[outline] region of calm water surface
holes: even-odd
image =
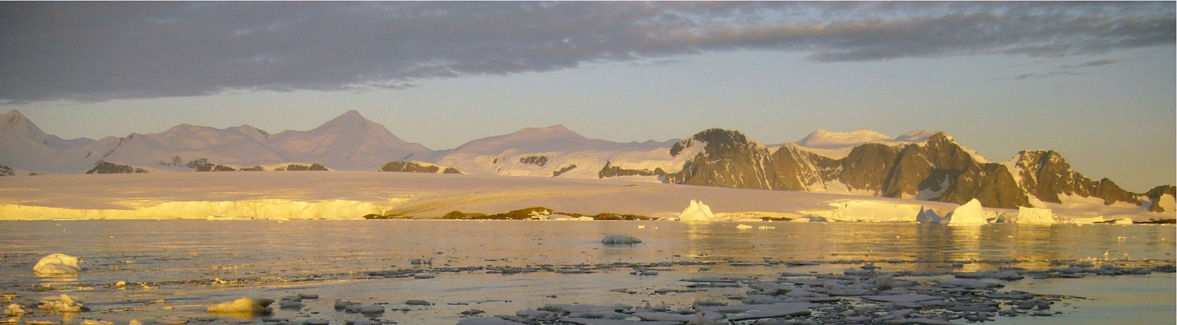
[[[962,272],[1013,266],[1040,271],[1077,262],[1139,264],[1146,259],[1172,265],[1175,233],[1173,226],[1034,226],[994,225],[966,228],[919,224],[821,223],[750,223],[752,229],[738,230],[735,223],[696,225],[668,222],[376,221],[2,221],[0,228],[7,230],[0,242],[0,294],[16,295],[15,301],[27,303],[66,293],[93,311],[72,315],[26,315],[21,321],[46,320],[78,324],[84,319],[102,319],[115,322],[184,320],[235,323],[243,319],[204,313],[206,306],[244,296],[275,298],[303,293],[319,294],[321,299],[304,301],[305,308],[276,310],[274,316],[294,320],[305,318],[353,320],[365,317],[332,309],[334,299],[385,304],[391,310],[379,318],[405,324],[452,324],[461,319],[459,313],[475,307],[492,316],[555,303],[689,305],[697,299],[723,299],[745,295],[747,288],[664,293],[664,289],[685,290],[683,279],[720,276],[774,278],[781,272],[836,273],[871,261],[886,271]],[[1156,273],[1146,276],[1091,277],[1080,279],[1030,279],[1006,283],[1006,289],[1082,297],[1057,306],[1062,315],[1042,318],[999,318],[998,323],[1073,324],[1139,323],[1174,324],[1174,275]],[[82,257],[84,270],[78,278],[40,278],[32,275],[32,267],[41,256],[59,252]],[[592,274],[564,274],[545,271],[505,275],[486,271],[503,267],[584,268]],[[604,246],[599,242],[606,234],[629,234],[644,240],[636,246]],[[370,277],[369,273],[408,270],[435,275],[429,279]],[[629,265],[663,263],[658,276],[631,276]],[[433,302],[428,308],[403,304],[411,298]],[[431,265],[414,265],[413,259],[431,260]],[[130,284],[123,290],[112,285],[119,280]]]

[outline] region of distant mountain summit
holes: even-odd
[[[133,134],[120,138],[109,137],[98,141],[87,139],[63,140],[51,135],[46,135],[16,110],[0,117],[0,143],[5,146],[0,155],[0,162],[18,169],[62,173],[75,173],[87,171],[100,162],[130,166],[157,171],[190,171],[205,163],[240,168],[269,166],[273,169],[290,163],[321,164],[340,170],[377,170],[387,162],[401,159],[414,153],[432,151],[425,146],[401,140],[380,124],[368,120],[353,109],[317,128],[307,131],[286,131],[274,134],[246,125],[222,129],[182,124],[156,134]]]

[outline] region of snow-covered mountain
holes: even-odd
[[[236,169],[275,170],[295,162],[310,170],[375,170],[598,179],[619,178],[690,185],[756,189],[818,192],[918,199],[962,204],[976,198],[986,207],[1010,208],[1049,205],[1090,204],[1145,206],[1156,213],[1173,206],[1173,185],[1160,186],[1146,193],[1131,193],[1120,188],[1108,178],[1096,182],[1071,169],[1059,153],[1052,151],[1023,151],[1005,163],[992,163],[958,143],[946,133],[918,130],[894,137],[868,130],[841,132],[817,130],[798,141],[777,146],[765,146],[735,130],[707,129],[683,140],[620,143],[587,138],[560,125],[543,128],[524,128],[514,133],[475,140],[453,149],[433,151],[423,145],[403,141],[380,124],[368,120],[351,110],[313,130],[271,134],[248,125],[222,129],[183,124],[156,134],[134,134],[119,138],[65,140],[45,133],[16,110],[0,116],[0,165],[4,175],[34,172],[74,173],[113,171],[215,171]]]
[[[101,161],[143,168],[149,171],[192,171],[200,162],[237,167],[267,166],[273,167],[289,163],[316,163],[340,170],[376,170],[388,162],[402,159],[416,152],[432,152],[422,145],[401,140],[380,124],[367,120],[355,111],[349,111],[317,128],[307,131],[284,131],[274,135],[248,125],[222,129],[182,124],[163,132],[152,134],[133,134],[120,138],[108,137],[98,141],[87,139],[63,140],[55,136],[45,134],[15,109],[0,118],[0,143],[4,149],[0,153],[0,163],[22,170],[62,173],[78,173],[87,171]]]
[[[475,140],[453,149],[441,153],[429,161],[438,165],[452,167],[466,173],[498,175],[584,178],[600,178],[600,172],[608,166],[622,166],[647,169],[679,169],[686,159],[673,157],[667,150],[676,140],[657,142],[653,141],[622,143],[587,138],[560,125],[543,128],[524,128],[514,133]],[[632,175],[654,181],[660,181],[656,175]]]

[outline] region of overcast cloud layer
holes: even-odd
[[[118,99],[208,95],[230,90],[326,90],[417,87],[419,80],[475,75],[499,75],[573,68],[587,64],[661,59],[704,52],[748,49],[801,52],[817,62],[858,61],[972,55],[1008,55],[1054,57],[1107,52],[1144,47],[1171,46],[1175,41],[1174,3],[531,3],[106,3],[0,3],[0,102],[21,103],[53,100],[101,101]],[[1018,77],[1022,79],[1078,73],[1061,66],[1060,71]],[[1115,61],[1088,62],[1091,67]]]

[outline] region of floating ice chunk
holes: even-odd
[[[11,304],[4,310],[3,314],[6,316],[20,316],[24,314],[25,314],[25,312],[21,307],[20,305],[16,304]]]
[[[738,229],[743,230],[748,229],[752,229],[753,227],[748,225],[742,224],[740,224],[735,227]]]
[[[273,301],[271,300],[265,304],[258,300],[246,297],[243,297],[234,301],[221,303],[208,307],[207,311],[211,313],[222,313],[243,314],[262,315],[271,313],[271,309],[267,306]]]
[[[109,321],[101,320],[84,319],[81,323],[81,325],[114,325],[114,323]]]
[[[1014,222],[1018,224],[1041,224],[1046,225],[1056,223],[1051,210],[1046,208],[1037,208],[1019,207],[1019,211]]]
[[[983,225],[987,223],[982,207],[979,201],[974,198],[965,204],[960,206],[951,212],[941,223],[946,223],[950,226],[973,225]]]
[[[383,306],[373,304],[371,305],[367,305],[361,308],[360,311],[361,314],[369,315],[382,314],[386,311]]]
[[[630,245],[637,244],[642,242],[641,240],[635,237],[628,235],[622,234],[617,235],[607,235],[603,240],[602,238],[602,243],[606,245]]]
[[[1071,218],[1068,223],[1083,225],[1088,225],[1096,223],[1101,223],[1106,221],[1103,216],[1096,216],[1098,217],[1078,218]]]
[[[483,317],[481,318],[469,318],[463,319],[456,324],[460,325],[523,325],[524,323],[517,322],[495,317]]]
[[[80,262],[78,258],[74,256],[70,256],[65,254],[56,253],[44,257],[40,259],[33,269],[35,275],[40,276],[75,276],[79,274],[80,268],[78,265]]]
[[[903,295],[896,295],[874,296],[863,296],[862,299],[874,301],[887,302],[917,302],[933,300],[943,300],[943,297],[920,294],[907,294]]]
[[[712,212],[708,206],[699,201],[691,200],[689,205],[679,216],[679,221],[693,223],[712,222],[720,220]]]
[[[1123,218],[1114,219],[1113,224],[1118,225],[1129,225],[1133,224],[1133,220],[1130,218],[1125,217]]]
[[[43,300],[38,306],[39,310],[47,312],[78,312],[83,311],[84,308],[82,304],[77,303],[66,294],[61,294],[58,298],[58,300]]]

